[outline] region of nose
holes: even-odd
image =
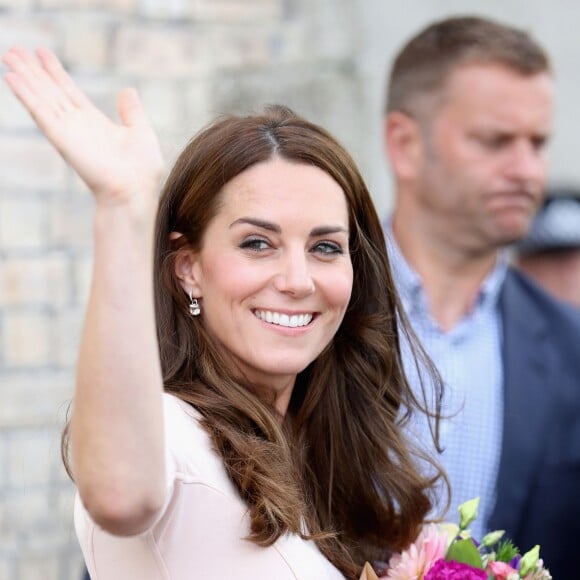
[[[315,286],[307,255],[303,251],[287,252],[279,262],[279,270],[275,278],[274,284],[277,290],[297,298],[308,296],[314,292]]]
[[[546,178],[547,168],[547,162],[545,150],[537,147],[532,141],[525,139],[521,139],[515,143],[510,156],[507,168],[507,175],[512,179],[533,184],[544,183]]]

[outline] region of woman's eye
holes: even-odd
[[[338,244],[334,242],[327,241],[323,241],[316,244],[313,249],[315,252],[326,255],[342,254],[344,253],[342,247]]]
[[[269,243],[265,240],[260,238],[250,238],[245,240],[240,244],[240,248],[244,249],[248,249],[252,251],[257,252],[268,249],[270,247]]]

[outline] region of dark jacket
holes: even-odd
[[[502,449],[497,486],[497,503],[488,523],[490,529],[505,529],[507,534],[523,552],[540,543],[540,554],[555,580],[580,579],[580,310],[567,306],[548,295],[531,280],[514,270],[509,270],[500,298],[504,341],[503,346],[504,370],[504,416]]]

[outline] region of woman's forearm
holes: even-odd
[[[81,497],[92,517],[108,531],[122,535],[137,533],[147,527],[164,503],[165,491],[161,372],[156,338],[153,294],[152,249],[154,214],[153,208],[136,219],[124,206],[97,206],[95,217],[95,240],[93,277],[78,364],[77,381],[71,427],[73,470]]]

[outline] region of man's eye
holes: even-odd
[[[340,254],[344,254],[342,247],[338,244],[334,242],[327,241],[323,241],[316,244],[313,249],[315,252],[326,255]]]
[[[546,137],[538,137],[533,139],[532,140],[532,144],[533,148],[537,151],[541,151],[545,149],[547,146],[548,142],[548,138]]]
[[[250,238],[245,240],[240,244],[240,248],[245,249],[249,249],[249,250],[257,252],[268,249],[270,247],[269,243],[265,240],[260,238]]]
[[[481,140],[484,146],[490,149],[496,149],[494,150],[500,149],[504,147],[509,144],[510,140],[508,137],[499,136],[495,137],[488,137]]]

